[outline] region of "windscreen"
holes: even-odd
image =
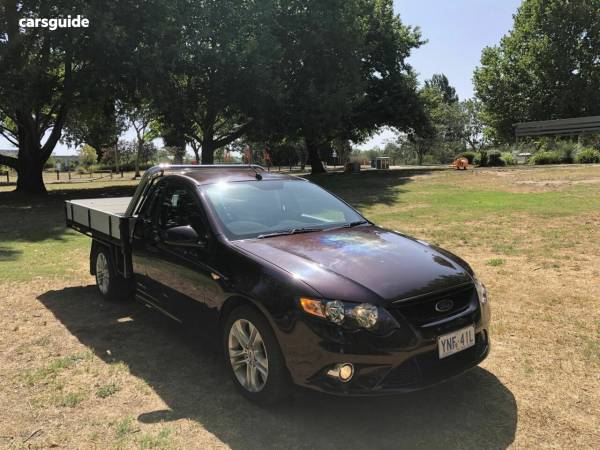
[[[321,188],[308,182],[299,180],[264,180],[259,181],[220,183],[203,187],[205,195],[226,233],[230,239],[242,239],[259,237],[267,234],[307,228],[325,229],[363,220],[358,213],[341,201]]]

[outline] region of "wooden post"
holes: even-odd
[[[60,170],[56,170],[56,176],[57,180],[60,180],[59,175],[60,172],[58,171]]]

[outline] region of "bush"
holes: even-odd
[[[496,150],[491,150],[493,151],[488,152],[487,156],[488,160],[487,165],[491,167],[503,166],[507,163],[501,158],[501,154],[500,152]]]
[[[562,163],[563,155],[556,151],[541,151],[531,156],[530,161],[529,159],[530,164],[538,165],[557,164]]]
[[[504,161],[506,165],[517,165],[517,160],[514,154],[510,152],[502,152],[501,155],[502,160]]]
[[[573,163],[575,154],[577,151],[577,144],[573,142],[569,141],[560,141],[556,143],[556,151],[561,154],[561,163]]]
[[[488,165],[488,154],[486,150],[480,150],[476,155],[474,159],[474,163],[482,167],[484,167]]]
[[[587,164],[600,163],[600,151],[593,148],[585,148],[581,150],[578,153],[575,158],[575,162],[581,164]]]
[[[475,152],[468,151],[466,152],[461,153],[457,155],[456,155],[455,159],[463,157],[467,159],[469,164],[472,165],[474,162],[476,156]]]

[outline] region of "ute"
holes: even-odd
[[[66,225],[91,237],[90,267],[101,295],[113,301],[134,297],[179,323],[217,335],[233,382],[244,396],[259,403],[271,403],[286,398],[293,384],[329,393],[343,395],[376,395],[407,392],[436,384],[475,366],[487,356],[490,348],[489,330],[490,310],[486,289],[466,262],[449,252],[420,240],[375,225],[339,198],[303,178],[270,173],[255,165],[219,165],[211,166],[158,166],[147,170],[132,197],[73,200],[65,202]]]

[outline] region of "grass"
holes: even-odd
[[[96,392],[97,397],[102,398],[106,398],[114,394],[120,390],[120,388],[116,383],[112,382],[110,382],[99,387]]]
[[[348,201],[377,223],[443,246],[469,261],[488,288],[493,314],[491,356],[476,370],[438,387],[397,398],[369,399],[337,399],[304,392],[277,408],[260,409],[239,398],[215,357],[213,344],[174,327],[170,321],[138,304],[107,304],[98,297],[89,274],[89,238],[64,229],[62,202],[68,198],[130,195],[135,185],[131,180],[49,185],[49,198],[30,202],[0,191],[0,363],[0,446],[88,448],[368,448],[600,448],[600,390],[600,284],[600,165],[466,171],[399,171],[311,177]],[[43,431],[24,442],[37,428]]]
[[[488,265],[494,267],[500,266],[504,264],[505,262],[505,260],[501,258],[492,258],[486,261],[486,265]]]
[[[172,435],[172,430],[169,428],[164,428],[159,431],[157,435],[147,434],[143,434],[139,439],[139,446],[140,450],[161,449],[165,450],[174,448],[171,433]]]

